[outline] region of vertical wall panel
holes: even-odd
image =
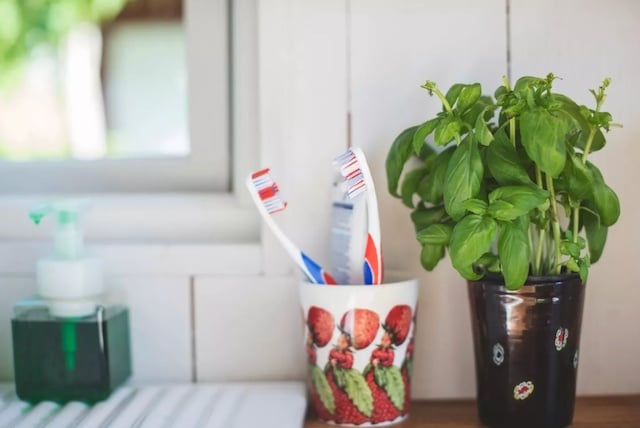
[[[506,10],[504,0],[478,1],[469,0],[441,1],[405,0],[400,2],[385,0],[351,0],[351,73],[350,77],[353,144],[362,147],[368,156],[376,184],[380,205],[385,263],[387,267],[407,271],[419,276],[421,283],[417,333],[414,394],[415,398],[472,396],[475,392],[469,314],[464,281],[449,266],[449,260],[444,260],[434,273],[424,273],[419,265],[419,249],[409,217],[410,211],[397,200],[391,198],[387,191],[384,163],[387,152],[394,138],[401,130],[420,123],[441,109],[439,101],[419,87],[427,80],[435,80],[444,91],[455,82],[480,82],[485,90],[493,92],[506,72]]]
[[[164,381],[190,381],[192,377],[192,359],[190,289],[190,282],[187,276],[125,276],[112,278],[110,285],[116,296],[119,291],[130,308],[131,335],[133,374],[132,381],[137,382]]]
[[[594,154],[593,158],[609,184],[619,195],[622,211],[619,222],[611,228],[603,257],[591,270],[586,296],[578,392],[583,394],[636,393],[640,390],[640,377],[635,374],[640,372],[640,344],[633,340],[640,321],[640,290],[637,285],[638,247],[640,243],[640,228],[636,226],[640,202],[637,185],[640,181],[640,168],[636,165],[640,155],[640,112],[637,99],[640,94],[640,82],[638,78],[640,35],[638,24],[640,17],[640,2],[633,0],[621,0],[606,2],[594,0],[543,0],[535,2],[511,1],[512,31],[512,69],[514,78],[521,75],[543,75],[551,71],[563,78],[554,84],[558,90],[593,108],[593,98],[587,90],[598,86],[604,77],[613,78],[603,110],[611,112],[616,122],[623,123],[624,129],[615,128],[607,135],[608,145],[604,151]]]
[[[279,182],[283,198],[289,202],[288,210],[276,216],[285,230],[298,245],[320,262],[325,263],[328,259],[328,238],[330,211],[329,194],[333,174],[332,159],[346,149],[347,133],[346,101],[347,97],[346,55],[346,0],[268,0],[259,2],[260,98],[261,166],[272,168],[273,177]],[[266,229],[263,234],[265,252],[264,271],[271,274],[290,272],[293,265],[271,233]]]
[[[305,375],[303,320],[298,297],[297,281],[291,277],[258,278],[254,277],[216,277],[202,276],[195,279],[195,330],[197,373],[197,381],[274,380],[302,379]]]

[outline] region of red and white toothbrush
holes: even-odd
[[[361,149],[354,147],[335,159],[334,163],[346,181],[347,193],[350,198],[354,198],[364,193],[366,194],[367,210],[367,236],[363,262],[364,283],[370,285],[378,285],[382,283],[383,264],[381,250],[381,235],[377,199],[373,179],[364,154]]]

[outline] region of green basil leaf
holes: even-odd
[[[455,150],[449,162],[445,176],[445,181],[443,193],[445,208],[450,216],[456,221],[461,219],[464,215],[466,211],[462,204],[466,200],[475,197],[478,193],[480,189],[484,171],[481,157],[476,143],[466,138]]]
[[[435,129],[434,138],[434,143],[438,146],[444,146],[453,140],[457,136],[455,135],[460,135],[460,130],[462,126],[461,122],[456,118],[451,116],[447,116],[441,120]]]
[[[475,136],[482,145],[488,146],[495,139],[489,128],[484,118],[484,113],[479,114],[475,123],[474,132]]]
[[[591,196],[592,191],[594,184],[594,180],[593,175],[589,168],[585,165],[582,162],[575,154],[570,152],[563,173],[568,193],[574,201],[580,201]]]
[[[431,134],[439,123],[441,118],[434,118],[422,124],[415,132],[413,136],[413,145],[415,154],[419,156],[420,155],[425,144],[425,140],[429,134]]]
[[[466,112],[462,114],[462,121],[469,124],[475,123],[478,119],[478,117],[481,113],[483,116],[485,121],[490,120],[496,107],[491,98],[487,96],[481,96]]]
[[[497,224],[495,220],[490,217],[473,214],[469,214],[456,224],[452,233],[449,247],[452,264],[465,279],[474,280],[481,278],[473,269],[473,264],[482,256],[488,252],[497,235]]]
[[[419,127],[415,126],[403,131],[398,135],[392,144],[386,159],[386,170],[388,190],[390,194],[398,198],[402,197],[398,192],[398,187],[403,169],[405,164],[412,154],[413,146],[413,135]]]
[[[575,125],[580,129],[577,146],[583,150],[585,149],[587,140],[590,133],[591,126],[588,121],[581,112],[581,108],[571,99],[561,94],[553,94],[554,101],[561,103],[561,109],[571,116],[571,118],[575,121]],[[600,130],[597,130],[592,143],[590,151],[593,152],[597,151],[603,148],[605,144],[605,140],[604,136]]]
[[[512,204],[508,202],[502,200],[498,200],[492,202],[489,206],[487,212],[491,217],[497,220],[502,221],[511,221],[523,215],[520,209],[519,209]]]
[[[606,137],[605,139],[604,135],[600,129],[598,129],[595,133],[590,150],[590,153],[595,152],[601,149],[605,146],[606,142]],[[584,149],[585,148],[581,146],[581,148],[583,148]],[[585,144],[586,147],[586,142]],[[586,137],[585,140],[586,141]]]
[[[577,263],[574,259],[569,259],[568,261],[567,259],[566,265],[567,269],[572,272],[579,272],[580,270],[580,268]]]
[[[484,215],[487,211],[488,205],[485,201],[478,199],[472,198],[463,202],[462,204],[464,208],[472,213],[480,215]]]
[[[405,205],[410,208],[414,208],[413,200],[413,196],[417,189],[419,184],[422,180],[429,172],[429,167],[421,167],[413,170],[407,173],[404,178],[402,183],[401,190],[401,194],[402,200]]]
[[[600,224],[598,217],[593,214],[588,210],[581,210],[582,221],[584,225],[587,239],[591,263],[596,263],[600,258],[603,252],[606,243],[608,232],[608,228]]]
[[[486,253],[477,260],[475,265],[483,271],[486,272],[500,272],[500,268],[499,257],[492,253]]]
[[[503,129],[495,133],[495,141],[488,146],[487,151],[487,162],[488,168],[491,174],[500,185],[519,184],[533,184],[521,160]]]
[[[451,225],[445,224],[432,224],[426,228],[421,230],[417,234],[417,239],[420,243],[425,244],[444,245],[448,245],[453,228]]]
[[[507,202],[513,206],[510,210],[510,215],[511,219],[516,218],[528,213],[542,204],[548,199],[549,193],[545,190],[531,186],[502,186],[492,191],[489,195],[489,210],[491,211],[491,206],[500,201]],[[501,208],[506,208],[506,205]]]
[[[466,85],[458,83],[451,86],[445,95],[445,97],[449,104],[452,108],[457,101],[460,94]]]
[[[423,205],[419,205],[411,214],[411,218],[415,228],[416,232],[425,228],[433,224],[440,223],[446,216],[446,212],[443,206],[427,208]]]
[[[586,264],[584,260],[580,260],[582,261],[579,264],[579,269],[580,267],[579,273],[581,280],[583,284],[586,283],[588,276],[588,271],[590,264],[589,266],[588,260]]]
[[[432,271],[437,265],[442,258],[444,258],[445,252],[445,245],[425,244],[422,249],[421,254],[421,263],[424,269],[428,271]]]
[[[593,196],[596,209],[600,217],[600,221],[602,225],[608,227],[616,223],[620,215],[620,205],[619,200],[615,192],[608,186],[602,182],[596,182],[593,189]]]
[[[518,290],[525,282],[529,272],[529,266],[530,250],[528,238],[529,221],[525,215],[511,222],[503,224],[498,242],[498,251],[502,266],[502,273],[505,279],[505,284],[508,290]]]
[[[554,178],[557,178],[564,169],[566,158],[566,146],[565,139],[567,131],[567,126],[565,121],[551,114],[547,111],[542,109],[524,111],[520,117],[520,131],[522,144],[528,155],[539,167],[544,172]]]
[[[501,100],[508,92],[505,86],[499,86],[495,91],[494,93],[494,97],[499,103]]]
[[[456,104],[456,108],[458,112],[463,113],[478,101],[482,93],[481,86],[479,83],[475,83],[468,85],[464,86],[460,93]]]
[[[452,146],[438,154],[434,161],[434,165],[432,171],[422,179],[417,190],[418,195],[425,201],[435,204],[441,204],[443,197],[443,191],[445,180],[445,176],[448,165],[453,153],[455,150],[455,146]]]
[[[620,214],[620,205],[619,200],[616,194],[605,182],[601,172],[595,165],[590,162],[586,162],[587,167],[592,173],[594,180],[593,193],[592,195],[595,209],[599,216],[600,224],[608,227],[616,223]]]
[[[560,244],[560,248],[561,254],[570,256],[575,259],[581,258],[580,257],[580,248],[578,244],[571,241],[562,241]]]

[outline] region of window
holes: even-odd
[[[185,0],[183,13],[182,0],[118,0],[125,6],[114,19],[99,26],[88,24],[73,24],[57,49],[44,43],[30,47],[24,42],[22,73],[15,72],[2,82],[5,89],[0,97],[0,187],[4,193],[45,192],[116,192],[229,191],[231,184],[229,129],[230,81],[229,4],[224,1]],[[29,6],[29,2],[8,3],[25,10],[39,8],[53,14],[49,2],[37,3],[45,6]],[[19,37],[26,39],[39,28],[35,25]]]
[[[25,221],[28,208],[45,196],[74,195],[90,195],[94,203],[87,229],[87,237],[102,239],[178,240],[192,242],[255,242],[259,233],[259,224],[242,186],[241,177],[257,166],[257,101],[256,5],[254,1],[215,1],[185,0],[181,10],[153,12],[152,4],[175,5],[175,0],[135,0],[116,20],[102,28],[103,47],[100,64],[100,81],[104,89],[104,117],[111,128],[134,137],[107,136],[107,146],[89,145],[76,152],[67,147],[60,150],[64,155],[42,152],[42,156],[5,156],[0,162],[0,208],[10,220],[0,225],[0,237],[43,237],[44,231],[38,231]],[[168,80],[180,80],[181,65],[154,73],[150,65],[156,60],[140,57],[151,49],[143,45],[149,41],[157,48],[159,32],[164,50],[184,51],[186,58],[186,109],[180,106],[158,107],[160,101],[128,99],[131,89]],[[156,17],[152,19],[140,19],[141,10],[132,7],[143,2]],[[179,86],[167,91],[172,103],[180,104]],[[132,81],[112,82],[116,74],[137,75]],[[125,54],[114,53],[123,45],[132,50]],[[86,133],[95,132],[96,126],[84,126]],[[182,15],[182,25],[176,21],[176,14]],[[133,110],[133,115],[124,114],[126,109]]]

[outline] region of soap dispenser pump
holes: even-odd
[[[30,217],[37,226],[48,215],[56,216],[57,222],[54,237],[54,255],[38,260],[36,271],[38,297],[15,303],[12,322],[16,392],[19,398],[32,402],[47,400],[59,402],[80,401],[91,403],[107,398],[113,390],[131,375],[129,325],[128,309],[122,305],[104,305],[105,299],[101,260],[85,255],[83,234],[79,224],[79,214],[87,205],[86,201],[68,200],[59,202],[44,204],[30,211]]]

